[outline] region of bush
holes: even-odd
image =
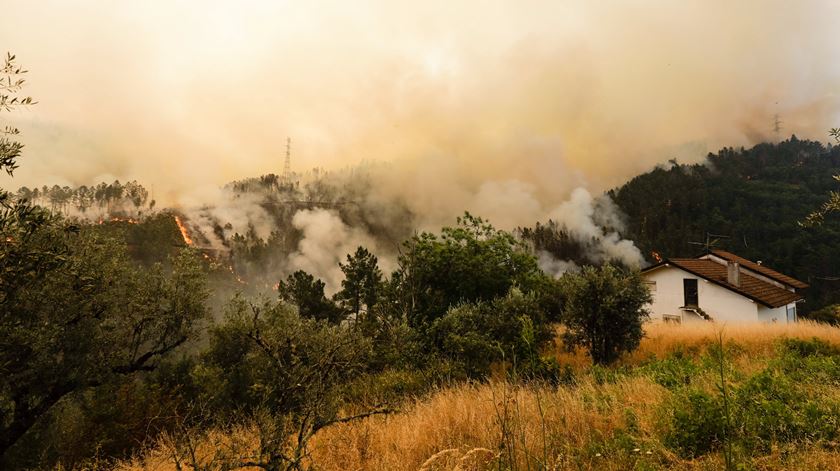
[[[536,296],[524,293],[514,288],[504,297],[488,302],[464,304],[449,310],[444,316],[434,322],[429,332],[436,351],[457,363],[462,365],[467,375],[476,378],[488,375],[494,363],[505,362],[515,366],[517,372],[526,374],[535,373],[553,374],[551,364],[540,359],[540,350],[552,337],[550,326],[544,321]]]
[[[637,348],[643,335],[642,323],[649,316],[645,307],[651,300],[650,293],[642,281],[640,274],[635,271],[626,271],[609,264],[599,268],[585,266],[579,274],[566,274],[561,280],[565,297],[564,319],[567,330],[564,335],[564,342],[569,349],[580,346],[587,348],[594,363],[604,365],[616,361],[623,353],[632,351]]]
[[[821,387],[813,384],[830,385],[840,380],[840,370],[836,348],[819,340],[788,339],[781,342],[782,356],[774,361],[764,370],[751,376],[730,390],[730,440],[746,451],[766,453],[779,446],[821,443],[833,446],[840,437],[840,402],[834,399],[833,388],[826,394]],[[692,458],[719,449],[723,442],[727,425],[723,397],[692,388],[677,393],[667,407],[668,422],[665,434],[665,444],[675,450],[683,457]],[[694,365],[680,362],[657,362],[652,375],[668,385],[674,379],[669,373],[675,365]],[[679,375],[683,373],[679,367],[673,370]],[[687,366],[689,370],[698,366]]]
[[[723,443],[726,421],[721,401],[707,393],[696,389],[691,389],[675,396],[670,407],[668,428],[664,436],[664,443],[669,447],[676,450],[683,458],[695,458],[718,449]]]
[[[639,373],[650,377],[653,381],[662,386],[670,389],[674,389],[692,384],[692,378],[697,376],[704,369],[689,356],[685,355],[682,351],[678,350],[664,359],[652,361],[644,365],[639,368]]]
[[[834,304],[822,308],[818,310],[803,314],[803,318],[811,320],[816,322],[828,324],[834,326],[840,325],[840,304]]]
[[[313,413],[324,414],[336,413],[340,399],[337,394],[341,385],[365,370],[370,357],[370,342],[353,329],[328,323],[326,319],[318,320],[303,317],[289,305],[282,302],[249,303],[236,296],[228,305],[225,322],[211,331],[210,345],[196,374],[201,375],[207,397],[220,412],[240,410],[250,411],[264,407],[272,413],[298,413],[317,403],[319,409]]]
[[[820,397],[814,397],[808,389],[776,369],[769,369],[752,377],[736,391],[736,422],[740,429],[740,439],[748,449],[757,449],[767,453],[774,445],[817,441],[832,442],[840,436],[840,404]]]
[[[540,270],[535,257],[528,253],[527,248],[510,233],[496,229],[484,220],[466,213],[464,217],[459,218],[457,227],[444,227],[439,235],[424,232],[404,243],[404,251],[399,258],[400,268],[392,278],[399,281],[395,294],[399,302],[405,307],[407,320],[412,327],[425,330],[437,319],[444,316],[449,309],[463,303],[489,302],[498,297],[503,297],[516,285],[525,292],[538,291],[547,276]]]

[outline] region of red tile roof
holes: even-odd
[[[709,259],[692,259],[681,258],[677,259],[668,259],[656,265],[646,268],[643,272],[649,271],[667,264],[671,264],[697,276],[703,278],[771,308],[779,307],[803,299],[802,295],[782,288],[747,273],[742,270],[740,274],[740,286],[736,286],[727,282],[727,266]]]
[[[743,267],[763,275],[767,277],[798,289],[808,288],[809,285],[805,283],[771,269],[763,265],[760,265],[749,260],[723,250],[711,250],[712,254],[729,261],[736,262]]]

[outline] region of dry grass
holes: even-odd
[[[721,469],[723,464],[719,455],[709,455],[700,460],[684,461],[671,454],[659,441],[659,412],[672,393],[644,376],[626,376],[613,383],[598,384],[591,376],[583,375],[576,385],[527,387],[500,382],[489,384],[467,384],[440,390],[406,405],[400,413],[332,427],[321,432],[312,442],[313,459],[322,470],[475,470],[498,469],[501,461],[504,469],[588,469],[596,470],[643,469]],[[723,326],[724,339],[738,344],[748,362],[762,362],[772,355],[780,338],[818,338],[840,346],[840,329],[805,323],[795,325]],[[662,357],[678,349],[703,351],[716,341],[721,326],[701,324],[689,326],[650,325],[640,349],[624,360],[625,365],[635,365],[653,356]],[[761,470],[802,469],[840,469],[840,454],[815,448],[800,450],[794,454],[776,453],[754,459],[752,468]],[[117,467],[122,470],[176,470],[167,444],[162,442],[144,456]],[[199,448],[209,457],[214,447],[255,444],[252,430],[240,429],[235,440],[220,434],[209,434]],[[560,362],[573,363],[582,369],[589,364],[584,355],[558,352]],[[618,437],[633,441],[630,446],[613,446]]]
[[[840,329],[808,321],[802,321],[795,324],[734,324],[696,323],[684,325],[678,325],[659,323],[650,323],[646,325],[645,334],[638,349],[623,358],[618,364],[630,366],[635,366],[653,357],[663,358],[677,350],[688,352],[702,352],[718,341],[718,335],[722,333],[725,342],[734,342],[748,358],[765,358],[772,355],[779,340],[785,338],[811,339],[818,338],[834,345],[840,345]],[[580,350],[570,353],[558,347],[554,354],[561,364],[567,364],[579,370],[590,367],[591,363],[585,351]]]

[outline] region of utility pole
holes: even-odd
[[[777,142],[780,142],[780,133],[782,129],[782,122],[778,114],[774,114],[773,130],[776,136]]]

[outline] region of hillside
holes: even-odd
[[[840,243],[840,217],[829,217],[821,227],[803,228],[798,223],[827,199],[828,192],[838,185],[832,176],[840,173],[840,147],[827,147],[818,142],[799,140],[795,136],[778,144],[761,144],[749,149],[724,148],[716,154],[710,154],[703,164],[685,165],[674,161],[635,178],[609,193],[627,216],[627,237],[635,242],[650,260],[655,252],[667,257],[694,256],[704,248],[689,242],[705,242],[708,232],[718,248],[723,248],[753,260],[760,260],[773,268],[812,284],[806,304],[801,311],[806,312],[840,301]]]

